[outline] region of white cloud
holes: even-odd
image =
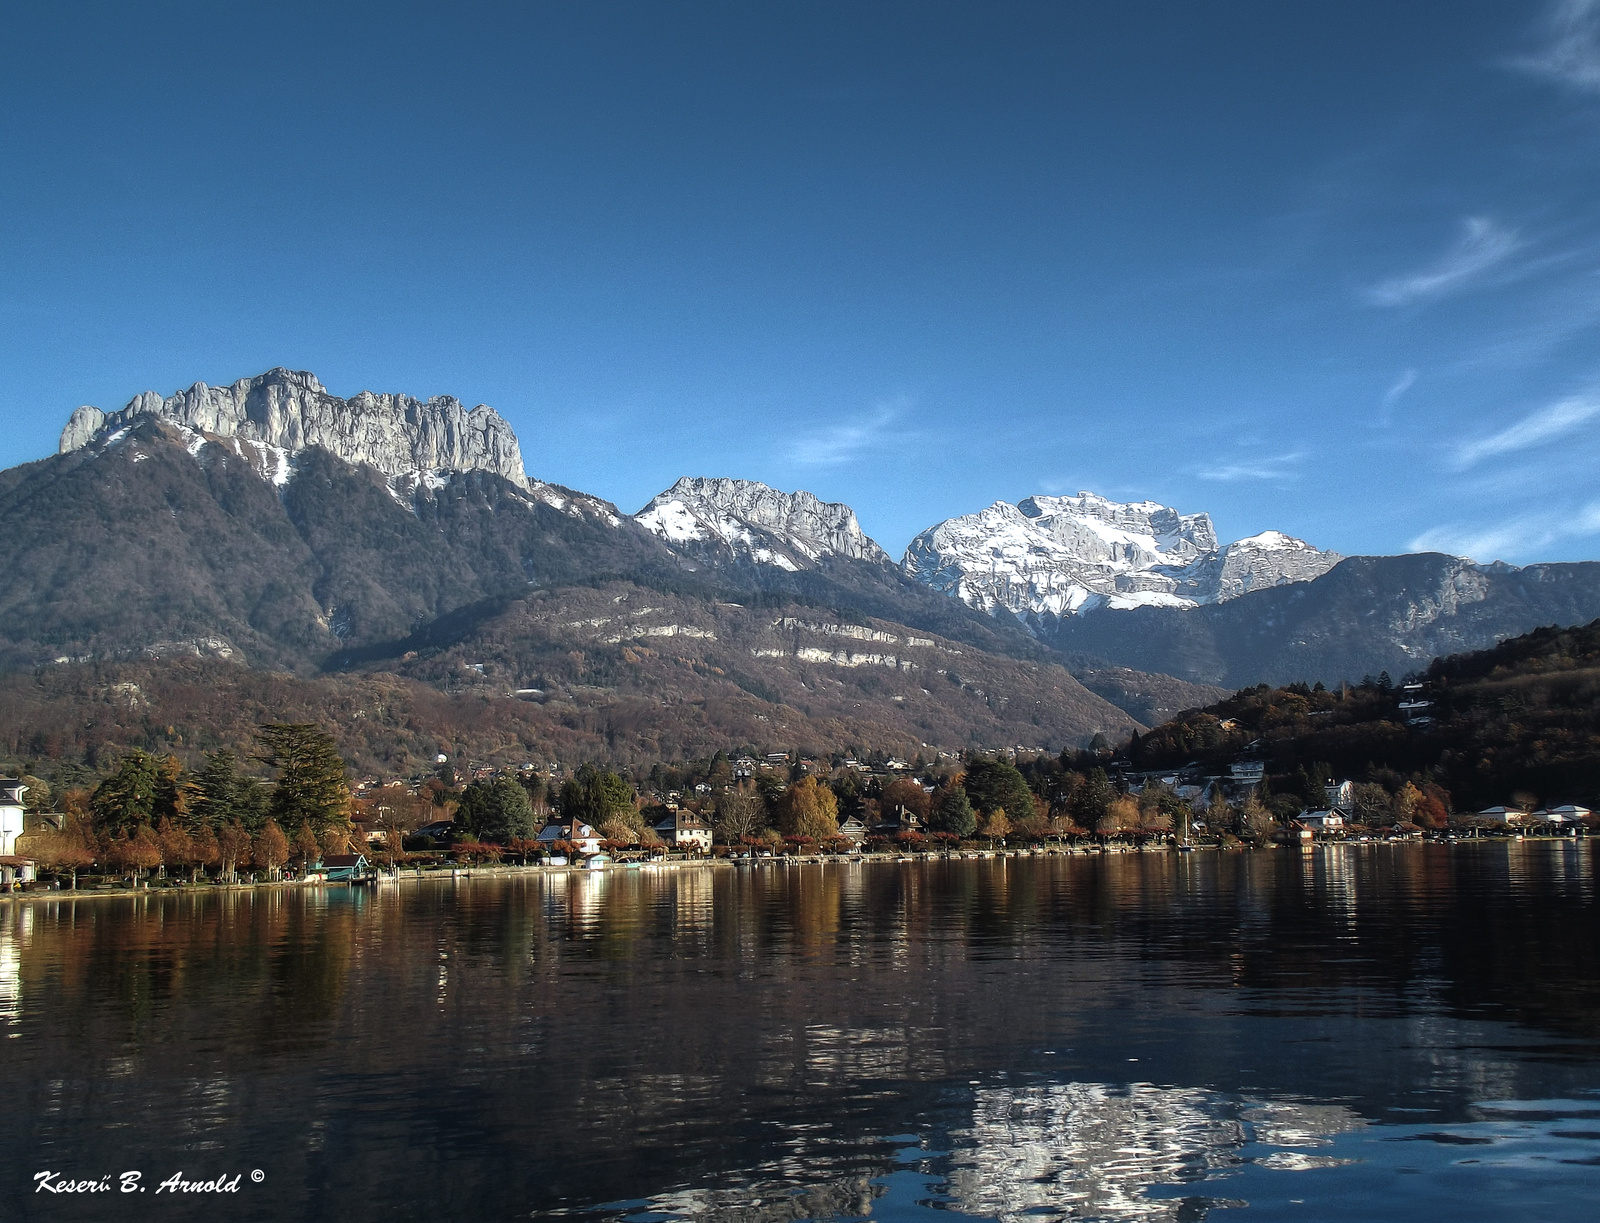
[[[1416,382],[1419,375],[1417,369],[1406,369],[1385,392],[1381,400],[1381,409],[1377,423],[1379,428],[1388,428],[1392,423],[1394,406],[1409,390]]]
[[[1384,394],[1382,402],[1385,407],[1391,407],[1417,382],[1418,374],[1417,369],[1406,369]]]
[[[1257,460],[1237,462],[1216,467],[1195,468],[1193,473],[1200,479],[1222,482],[1233,482],[1250,480],[1267,481],[1279,481],[1293,478],[1297,473],[1294,466],[1304,457],[1301,451]]]
[[[1536,54],[1514,60],[1513,65],[1527,71],[1554,79],[1571,87],[1590,92],[1600,91],[1600,0],[1558,0],[1550,9],[1544,22],[1546,42]]]
[[[1368,290],[1368,297],[1373,303],[1384,306],[1401,306],[1416,301],[1443,296],[1502,263],[1523,246],[1516,232],[1497,226],[1488,218],[1474,217],[1463,220],[1461,237],[1454,246],[1432,265],[1415,272],[1387,280]]]
[[[793,464],[810,467],[836,466],[852,462],[879,447],[887,440],[889,427],[898,414],[897,405],[878,405],[868,419],[817,429],[791,442],[786,457]]]
[[[1480,439],[1463,443],[1456,449],[1455,466],[1459,469],[1466,469],[1487,458],[1532,448],[1570,433],[1600,413],[1600,394],[1592,393],[1563,400],[1532,413],[1501,431]]]
[[[1538,550],[1549,547],[1562,539],[1600,535],[1600,501],[1594,501],[1568,512],[1559,511],[1525,515],[1491,524],[1445,524],[1422,533],[1410,542],[1409,549],[1416,552],[1443,552],[1483,562],[1504,558],[1538,559],[1532,555]]]

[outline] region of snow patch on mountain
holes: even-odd
[[[1098,608],[1172,607],[1187,608],[1228,600],[1253,589],[1314,579],[1344,559],[1281,532],[1271,530],[1220,548],[1209,514],[1183,514],[1154,502],[1120,503],[1086,492],[1073,497],[1029,497],[1016,504],[999,502],[977,513],[949,519],[917,535],[902,562],[908,575],[990,614],[1007,611],[1026,622],[1082,614]]]
[[[685,477],[649,502],[634,518],[637,523],[677,550],[700,554],[728,549],[739,560],[795,571],[813,567],[825,558],[835,556],[891,564],[889,556],[863,533],[853,510],[845,504],[823,502],[808,492],[785,493],[755,481]]]

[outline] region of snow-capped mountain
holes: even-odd
[[[1005,609],[1026,622],[1073,615],[1100,608],[1123,609],[1145,606],[1187,608],[1227,600],[1252,590],[1316,578],[1344,558],[1273,530],[1221,547],[1208,514],[1185,515],[1154,502],[1118,503],[1085,491],[1074,497],[1029,497],[1014,505],[1001,501],[977,513],[949,519],[917,535],[902,563],[909,575],[970,605],[992,613]]]
[[[428,659],[510,605],[559,603],[602,582],[634,581],[651,590],[694,589],[710,609],[749,605],[837,608],[853,633],[867,618],[903,627],[874,631],[951,642],[950,650],[1026,661],[1094,660],[1088,686],[1142,720],[1210,698],[1182,681],[1235,687],[1261,679],[1347,678],[1387,668],[1397,674],[1436,654],[1478,649],[1541,624],[1583,622],[1600,616],[1600,562],[1514,569],[1431,555],[1346,560],[1274,531],[1220,547],[1208,516],[1093,496],[1029,498],[942,523],[918,536],[901,568],[867,537],[849,507],[740,480],[682,479],[633,518],[594,496],[527,478],[512,430],[492,409],[396,395],[331,396],[311,374],[278,369],[219,389],[200,384],[172,396],[140,395],[118,413],[79,408],[63,433],[59,454],[0,472],[0,534],[11,544],[9,578],[0,598],[0,670],[187,651],[254,665],[311,670]],[[608,621],[591,659],[563,644],[559,656],[602,677],[656,656]],[[745,675],[747,695],[783,689],[761,669],[778,665],[769,642],[715,661],[712,674]],[[907,703],[984,674],[970,658],[947,672],[948,685],[919,685]],[[784,656],[819,665],[821,643],[784,647]],[[1011,699],[984,680],[974,690],[994,712]]]
[[[741,560],[774,566],[791,572],[811,568],[826,557],[842,557],[892,565],[891,558],[862,531],[854,512],[848,505],[822,502],[809,492],[784,493],[756,481],[697,477],[680,479],[670,488],[653,499],[635,516],[636,523],[657,535],[675,550],[699,556],[725,548]]]

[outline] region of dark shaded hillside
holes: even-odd
[[[0,532],[8,551],[8,579],[0,589],[0,661],[13,668],[62,655],[76,657],[146,648],[173,649],[179,641],[208,653],[240,651],[256,662],[303,658],[333,640],[311,591],[320,566],[284,514],[274,488],[241,463],[198,464],[153,421],[140,427],[113,453],[76,452],[0,472]]]
[[[4,663],[21,667],[58,656],[118,656],[150,651],[241,652],[249,662],[309,669],[344,643],[366,643],[401,636],[423,622],[477,601],[525,591],[531,584],[580,581],[596,573],[677,574],[678,562],[659,542],[592,498],[565,498],[562,510],[529,496],[502,478],[482,471],[459,475],[443,488],[421,487],[402,505],[371,468],[355,468],[320,450],[303,451],[282,494],[246,461],[217,444],[190,455],[176,430],[147,418],[113,443],[0,472],[0,529],[12,546],[11,578],[0,601]]]
[[[1127,712],[1139,722],[1152,726],[1162,723],[1182,712],[1209,704],[1226,695],[1226,690],[1215,685],[1193,683],[1168,675],[1143,673],[1120,667],[1073,666],[1072,673],[1086,688]]]
[[[941,638],[917,637],[889,622],[842,624],[803,604],[755,608],[680,596],[620,582],[537,593],[480,620],[469,639],[395,660],[395,670],[301,677],[200,658],[65,664],[0,677],[0,750],[42,777],[69,766],[104,767],[125,747],[176,752],[198,766],[200,752],[221,747],[248,748],[253,727],[264,720],[306,720],[327,726],[359,772],[395,774],[429,768],[436,752],[496,765],[594,760],[636,766],[732,751],[883,752],[907,757],[978,746],[1084,746],[1097,732],[1122,736],[1138,724],[1084,688],[1064,668],[983,654]]]
[[[1166,673],[1196,682],[1237,687],[1247,684],[1353,680],[1386,669],[1398,674],[1425,666],[1435,657],[1481,648],[1539,625],[1584,623],[1600,615],[1600,562],[1523,567],[1483,566],[1440,554],[1411,555],[1349,558],[1316,580],[1247,593],[1228,602],[1186,610],[1159,608],[1092,612],[1048,625],[1041,638],[1080,664],[1096,658],[1142,671]]]
[[[1508,802],[1519,791],[1545,803],[1578,802],[1600,810],[1600,622],[1581,627],[1540,629],[1489,650],[1437,660],[1422,674],[1423,691],[1408,693],[1387,684],[1368,682],[1347,691],[1321,691],[1298,684],[1285,688],[1253,687],[1161,726],[1129,746],[1137,766],[1162,769],[1196,761],[1217,772],[1245,752],[1267,762],[1269,772],[1284,775],[1325,762],[1337,776],[1364,779],[1381,773],[1433,782],[1451,791],[1460,810]],[[1402,710],[1402,701],[1431,703]]]
[[[884,750],[914,751],[921,746],[1081,745],[1108,726],[1133,726],[1135,720],[1085,688],[1059,664],[1007,658],[882,619],[840,617],[828,609],[765,597],[758,606],[673,594],[631,583],[620,582],[533,593],[483,617],[461,640],[421,648],[387,664],[401,674],[446,689],[487,684],[502,691],[533,689],[529,698],[548,703],[596,699],[636,702],[636,710],[653,710],[634,729],[644,737],[672,733],[673,711],[683,705],[752,699],[782,708],[758,711],[757,723],[737,732],[746,739],[783,738],[806,720],[862,720],[899,737]]]
[[[668,583],[684,579],[678,562],[660,543],[599,503],[567,495],[562,510],[526,494],[499,476],[484,472],[457,473],[444,488],[418,490],[410,507],[399,504],[372,469],[354,468],[323,451],[307,451],[283,494],[283,511],[319,566],[311,594],[324,609],[333,635],[327,653],[347,645],[376,645],[401,638],[424,624],[480,602],[515,597],[534,587],[560,586],[606,574],[631,574]]]

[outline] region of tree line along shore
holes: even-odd
[[[916,762],[714,754],[706,760],[657,765],[643,778],[589,763],[569,772],[483,770],[463,781],[447,759],[430,775],[352,789],[334,737],[312,723],[267,723],[257,728],[255,753],[211,752],[195,771],[174,756],[129,749],[98,784],[57,790],[33,775],[14,783],[28,801],[24,829],[13,848],[37,887],[138,886],[306,879],[333,862],[360,856],[364,866],[385,872],[666,858],[1020,852],[1094,848],[1263,846],[1315,839],[1378,840],[1524,834],[1553,828],[1455,811],[1451,794],[1427,774],[1369,766],[1362,781],[1339,780],[1328,765],[1313,763],[1274,773],[1215,769],[1215,762],[1149,770],[1150,740],[1052,754],[1014,750]],[[1347,800],[1334,825],[1307,819],[1337,789]],[[1555,831],[1582,836],[1593,822],[1588,812]]]

